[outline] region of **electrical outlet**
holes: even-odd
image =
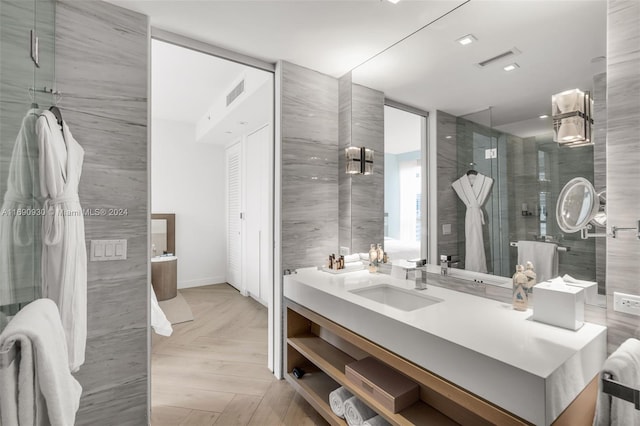
[[[614,311],[640,316],[640,296],[636,295],[625,294],[625,293],[614,292]]]
[[[350,248],[348,247],[340,247],[339,254],[342,255],[346,256],[350,254]]]

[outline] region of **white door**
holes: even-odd
[[[244,223],[245,227],[243,272],[244,286],[249,293],[264,304],[268,304],[271,284],[270,264],[271,260],[270,251],[269,215],[270,175],[271,171],[269,150],[271,141],[270,127],[268,125],[247,136],[245,148],[245,194]]]
[[[241,144],[237,143],[226,150],[227,211],[227,254],[226,277],[227,282],[237,289],[241,291],[242,275],[242,238],[241,219],[242,209],[241,202],[241,187],[242,183],[241,178]]]

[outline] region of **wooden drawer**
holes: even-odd
[[[363,390],[387,409],[394,413],[396,413],[413,404],[419,400],[420,394],[418,384],[412,381],[394,369],[370,356],[361,360],[349,364],[345,366],[345,372],[346,378],[354,384],[358,388]]]

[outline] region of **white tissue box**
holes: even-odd
[[[598,304],[598,289],[597,282],[593,282],[573,279],[565,275],[563,279],[567,285],[582,288],[584,289],[585,297],[585,301],[587,304],[596,305]]]
[[[533,314],[533,320],[573,330],[579,329],[584,323],[584,288],[554,284],[550,282],[543,282],[533,287],[533,297],[534,301]]]

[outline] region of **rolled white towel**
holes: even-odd
[[[360,267],[362,267],[362,262],[360,261],[356,261],[358,262],[345,262],[345,269]]]
[[[369,259],[369,253],[359,253],[360,260],[364,260],[368,261]]]
[[[364,422],[362,426],[388,426],[391,424],[385,420],[382,416],[378,415],[375,416],[371,418],[370,418]]]
[[[361,259],[359,254],[357,253],[353,254],[344,256],[345,261],[346,263],[353,262],[360,262]]]
[[[344,408],[345,401],[353,396],[347,389],[343,387],[339,387],[333,391],[329,395],[329,400],[330,406],[332,410],[338,417],[343,418],[345,412]]]
[[[356,397],[351,397],[345,401],[344,408],[345,419],[346,419],[349,426],[362,426],[365,420],[374,417],[377,413],[370,408],[364,403]]]

